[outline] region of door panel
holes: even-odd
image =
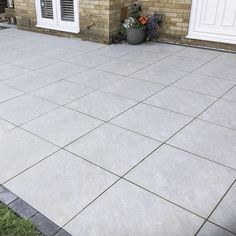
[[[200,39],[212,41],[230,43],[236,44],[236,0],[193,0],[192,5],[190,22],[188,38]]]

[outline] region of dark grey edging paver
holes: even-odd
[[[45,216],[39,212],[20,198],[13,193],[5,187],[1,185],[0,186],[0,202],[2,203],[8,207],[15,213],[21,217],[27,220],[30,220],[40,233],[41,233],[45,236],[71,236],[71,235],[59,226],[50,220]]]

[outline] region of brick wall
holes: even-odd
[[[15,4],[18,26],[21,29],[31,30],[70,37],[80,37],[89,40],[105,43],[109,43],[112,35],[116,33],[120,27],[121,11],[135,2],[142,4],[144,12],[144,14],[150,15],[156,12],[165,14],[165,20],[161,28],[160,38],[157,40],[161,41],[202,46],[227,49],[236,51],[236,46],[234,45],[186,39],[186,36],[188,32],[189,21],[191,8],[191,4],[192,0],[79,0],[80,26],[80,34],[70,34],[70,33],[54,31],[45,29],[40,29],[35,27],[36,23],[35,0],[15,0]],[[93,25],[93,26],[88,29],[87,27]]]

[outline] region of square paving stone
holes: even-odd
[[[226,60],[223,58],[218,57],[217,59],[211,61],[197,70],[196,73],[210,76],[220,78],[225,80],[229,80],[236,81],[236,75],[235,77],[236,71],[235,62],[230,62],[227,60]]]
[[[235,157],[236,149],[236,131],[213,124],[198,120],[196,120],[190,124],[182,130],[170,140],[167,142],[175,146],[190,152],[201,156],[222,164],[236,169],[236,161]]]
[[[163,50],[158,52],[149,50],[145,50],[145,47],[144,49],[138,50],[127,54],[119,58],[121,59],[134,62],[140,63],[141,60],[143,64],[148,64],[146,65],[152,64],[163,58],[168,56],[169,54],[170,56],[170,52],[166,51]]]
[[[18,96],[24,94],[24,93],[20,91],[10,87],[0,84],[0,103],[10,99]]]
[[[159,92],[153,96],[144,101],[146,102],[145,103],[153,105],[158,107],[163,108],[186,115],[193,116],[193,117],[198,115],[199,114],[211,104],[216,100],[216,98],[199,94],[193,92],[180,89],[178,89],[171,87],[169,87]]]
[[[1,202],[6,205],[7,205],[16,200],[18,197],[6,188],[4,186],[0,185],[0,202]]]
[[[236,129],[236,102],[229,101],[223,100],[222,99],[218,101],[212,106],[203,113],[199,118],[200,119],[215,123],[223,126],[231,128]]]
[[[136,102],[132,100],[128,99],[108,93],[100,91],[97,91],[75,101],[67,105],[67,106],[71,108],[82,112],[103,120],[108,120],[118,115],[122,112],[136,104]]]
[[[39,70],[39,71],[44,73],[55,77],[59,79],[64,79],[74,75],[83,71],[87,70],[89,68],[82,66],[73,64],[64,62],[63,62],[53,65],[49,66]]]
[[[1,162],[0,169],[0,183],[2,183],[13,177],[26,169],[49,155],[57,150],[57,147],[21,129],[17,128],[10,131],[5,134],[0,136],[0,164]]]
[[[117,45],[113,44],[115,45],[110,45],[102,48],[96,51],[98,54],[111,57],[116,58],[120,57],[127,54],[127,53],[132,52],[137,50],[137,47],[133,46],[134,45],[124,44],[119,44]]]
[[[144,104],[140,104],[135,107],[122,114],[110,122],[120,126],[139,133],[146,136],[153,138],[160,141],[164,141],[171,137],[174,134],[188,123],[192,118],[179,114],[161,109]]]
[[[211,216],[209,220],[227,229],[236,234],[236,226],[235,222],[236,216],[236,212],[235,208],[236,204],[236,185],[234,184],[218,206]]]
[[[236,87],[235,87],[232,89],[223,96],[223,99],[232,100],[230,101],[235,101],[236,103]]]
[[[169,69],[163,68],[165,67],[154,65],[150,65],[152,66],[145,67],[144,69],[140,70],[132,75],[132,77],[139,79],[145,80],[149,81],[166,85],[168,85],[180,79],[185,76],[188,72],[186,72],[175,70],[178,68]]]
[[[37,71],[35,71],[19,76],[13,78],[5,81],[3,83],[10,86],[23,91],[25,92],[29,92],[52,83],[58,81],[58,78],[41,73]]]
[[[129,78],[125,78],[125,79],[106,87],[103,90],[117,95],[136,100],[137,101],[141,101],[157,92],[163,88],[164,86],[146,81],[133,79]]]
[[[193,235],[198,229],[203,221],[202,219],[144,190],[136,186],[122,180],[117,183],[100,197],[86,209],[64,227],[65,229],[74,236],[97,236],[101,235],[106,236],[114,235],[118,236],[123,235],[129,236],[138,235],[166,235],[164,236],[179,235],[186,236]]]
[[[29,70],[18,66],[7,64],[3,65],[0,65],[1,76],[0,77],[0,81],[3,81],[7,79],[11,78],[15,76],[24,74],[28,72],[29,72]]]
[[[234,86],[234,82],[229,81],[225,80],[216,79],[213,77],[205,76],[194,73],[187,76],[173,84],[173,88],[174,87],[185,89],[192,91],[201,93],[212,96],[219,97],[223,95],[231,88]]]
[[[4,120],[0,119],[0,135],[1,135],[6,132],[9,131],[9,130],[14,128],[15,126],[12,124]]]
[[[78,157],[73,155],[68,152],[62,150],[40,163],[6,184],[6,186],[14,192],[25,201],[51,220],[60,226],[62,226],[66,223],[114,182],[118,179],[115,176],[106,171],[87,162]]]
[[[182,71],[191,72],[195,70],[202,65],[207,61],[203,59],[199,59],[193,58],[179,56],[173,55],[169,57],[154,64],[154,65],[163,67],[164,68],[168,70],[171,69],[176,69]]]
[[[76,83],[91,87],[96,89],[104,87],[109,85],[113,83],[118,81],[124,77],[107,72],[100,71],[95,69],[91,69],[89,70],[73,76],[67,79],[69,81],[76,82]]]
[[[115,59],[115,60],[109,62],[97,67],[97,69],[99,69],[103,71],[107,71],[113,73],[125,76],[127,76],[145,67],[145,65],[140,63],[136,63],[128,61]]]
[[[94,53],[90,53],[88,54],[82,55],[75,57],[72,58],[68,60],[68,62],[84,66],[89,67],[95,67],[99,65],[103,64],[111,60],[111,59],[112,58],[108,57]]]
[[[41,97],[56,103],[59,104],[63,105],[72,101],[89,93],[93,91],[94,89],[80,85],[67,81],[60,81],[58,82],[50,85],[37,90],[33,92],[33,94]]]
[[[20,66],[24,67],[28,69],[34,70],[38,69],[54,64],[58,63],[59,61],[55,59],[47,57],[39,56],[31,56],[31,57],[24,59],[18,60],[14,62],[13,63]]]
[[[11,203],[10,203],[8,207],[12,209],[15,213],[22,217],[26,219],[28,219],[35,215],[37,212],[37,211],[21,199],[19,198],[17,199]]]
[[[34,120],[24,125],[23,127],[28,130],[51,142],[56,144],[60,146],[64,146],[85,134],[98,126],[102,124],[102,122],[85,115],[79,113],[66,108],[59,108],[54,111],[49,113]]]
[[[9,121],[17,125],[20,125],[54,109],[58,106],[54,103],[52,103],[38,97],[28,94],[21,96],[0,104],[0,117]]]
[[[236,234],[233,234],[215,225],[211,223],[207,222],[208,223],[205,223],[203,227],[199,232],[197,235],[200,236],[211,236],[209,235],[216,236],[233,236]]]
[[[181,56],[193,58],[200,59],[207,61],[211,60],[222,54],[221,52],[213,50],[209,50],[197,48],[189,47],[176,53],[176,55]]]
[[[68,146],[66,149],[103,167],[119,175],[122,175],[130,169],[136,164],[160,145],[160,143],[144,137],[109,124],[107,124],[102,126],[85,136]]]
[[[126,178],[167,199],[205,218],[209,215],[236,177],[236,172],[227,168],[214,163],[195,156],[191,154],[165,145],[156,151],[128,174]]]

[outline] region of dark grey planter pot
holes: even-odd
[[[143,43],[145,41],[146,31],[145,29],[135,29],[131,28],[127,30],[127,42],[132,45],[135,45]]]

